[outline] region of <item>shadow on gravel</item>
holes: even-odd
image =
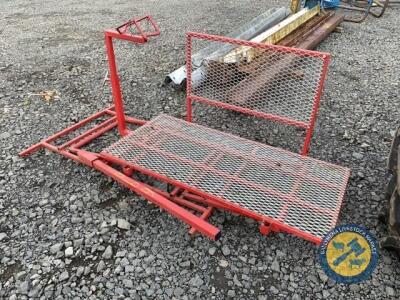
[[[18,273],[23,269],[21,264],[19,262],[15,262],[17,263],[8,266],[2,274],[0,274],[0,282],[5,282],[9,280],[12,276]]]

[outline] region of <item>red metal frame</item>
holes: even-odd
[[[120,170],[116,167],[111,166],[110,162],[101,157],[97,153],[84,150],[82,148],[103,134],[117,127],[118,131],[121,136],[125,136],[131,132],[127,128],[127,123],[140,126],[146,123],[147,121],[134,118],[125,115],[119,78],[117,68],[113,45],[113,39],[125,40],[139,44],[143,44],[147,42],[149,37],[159,35],[159,30],[153,19],[149,15],[143,18],[131,20],[119,27],[118,30],[105,30],[105,41],[109,65],[109,71],[114,105],[90,116],[83,120],[62,130],[19,153],[20,156],[26,157],[43,148],[62,155],[77,162],[84,164],[97,170],[112,178],[127,188],[140,195],[157,205],[179,219],[191,226],[190,233],[200,232],[214,240],[218,239],[220,235],[220,230],[206,221],[213,208],[207,205],[203,208],[187,199],[183,196],[170,194],[133,179],[131,170],[124,168]],[[73,133],[77,130],[99,119],[106,117],[101,123],[78,135],[60,145],[54,144],[58,139],[63,138]],[[149,33],[143,32],[139,24],[143,19],[148,21],[154,26],[154,31]],[[139,34],[132,34],[128,32],[128,27],[134,25],[138,30]],[[198,216],[190,211],[198,212],[202,214]]]
[[[281,222],[283,220],[279,217],[275,219],[259,214],[218,197],[209,194],[178,181],[172,179],[166,176],[138,166],[137,164],[120,159],[105,152],[101,152],[100,156],[109,161],[115,164],[132,169],[140,173],[147,175],[160,181],[168,183],[184,190],[183,195],[188,199],[211,206],[212,207],[229,211],[254,219],[264,226],[260,228],[261,232],[265,232],[265,226],[268,226],[269,232],[274,231],[281,231],[290,233],[317,244],[321,243],[321,238],[317,237],[313,235]],[[280,192],[268,189],[268,193],[275,194],[280,197],[285,199],[289,202],[296,202],[302,206],[315,211],[319,213],[332,215],[332,219],[337,219],[340,212],[341,204],[332,211],[315,206],[310,203],[305,202],[292,196],[293,192],[286,195],[280,194]],[[340,188],[339,198],[343,199],[346,189],[347,181]],[[167,156],[174,160],[184,160],[183,158],[169,153],[163,153]],[[276,168],[276,165],[265,162],[261,164],[264,164],[270,168]],[[259,186],[255,183],[246,182],[247,185],[253,185],[259,189],[266,189]],[[288,207],[286,206],[281,209],[281,214],[287,214]],[[208,170],[209,166],[202,164],[202,169]],[[221,171],[221,176],[226,177],[230,176]],[[316,178],[314,183],[322,184]],[[301,181],[302,177],[300,174],[297,182]],[[186,164],[191,164],[191,162],[185,160]],[[294,185],[293,190],[297,189],[297,185]],[[281,151],[290,153],[289,151],[281,150]],[[332,166],[330,163],[325,164]],[[232,154],[235,151],[231,150]],[[139,161],[140,155],[137,159]],[[335,224],[331,224],[333,227]]]
[[[301,49],[297,49],[276,45],[264,44],[207,34],[192,32],[188,32],[186,36],[186,65],[187,75],[186,88],[187,92],[186,103],[187,115],[186,120],[192,123],[192,105],[193,101],[201,102],[213,106],[235,111],[250,115],[275,121],[285,124],[306,129],[306,134],[301,152],[302,155],[308,155],[309,150],[317,116],[319,106],[324,84],[327,74],[330,57],[329,53],[320,52]],[[314,57],[323,60],[323,65],[314,99],[313,106],[309,123],[302,122],[282,116],[273,114],[265,113],[234,105],[225,103],[211,99],[200,97],[192,93],[192,47],[193,39],[205,40],[211,42],[216,42],[227,43],[239,46],[246,46],[261,49],[273,50],[282,53],[287,53],[294,54],[300,57]]]
[[[148,16],[143,18],[131,20],[125,23],[116,30],[105,30],[105,41],[109,65],[109,71],[114,105],[99,112],[51,136],[21,152],[20,156],[25,157],[43,148],[59,154],[95,169],[114,179],[122,185],[155,204],[177,218],[188,224],[191,228],[189,232],[193,234],[198,231],[214,240],[218,239],[220,235],[220,230],[206,221],[212,213],[214,208],[227,210],[260,221],[260,232],[265,235],[272,231],[283,231],[294,234],[319,245],[322,239],[287,225],[283,224],[276,220],[260,215],[229,202],[207,194],[161,175],[120,160],[104,152],[98,153],[87,151],[82,148],[103,134],[116,128],[122,137],[135,132],[128,131],[127,124],[132,124],[138,126],[144,125],[147,121],[134,118],[125,115],[113,44],[113,39],[125,40],[139,44],[147,43],[149,37],[159,35],[159,30],[152,17]],[[165,191],[134,179],[133,175],[136,171],[175,186],[172,192]],[[55,145],[56,141],[97,120],[106,117],[106,119],[99,124],[60,145]],[[307,135],[307,142],[311,139],[312,131],[319,102],[320,92],[315,102],[315,106],[311,124],[307,127],[311,133]],[[148,21],[154,26],[154,31],[149,33],[143,32],[139,23],[144,20]],[[192,120],[191,100],[202,101],[187,95],[187,119]],[[195,34],[198,36],[202,36],[216,40],[232,41],[236,40],[206,35]],[[132,34],[128,31],[129,26],[136,26],[138,34]],[[190,91],[190,73],[191,65],[188,63],[188,91]],[[194,33],[189,33],[187,36],[188,46]],[[326,67],[322,76],[320,87],[321,93],[323,80],[326,73]],[[187,55],[190,62],[191,55],[190,45],[187,50]],[[306,124],[295,123],[296,126],[306,128]],[[282,51],[286,51],[285,47],[280,47]],[[342,190],[343,195],[345,190],[345,185]],[[284,122],[288,120],[278,120]]]

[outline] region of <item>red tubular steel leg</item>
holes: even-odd
[[[184,199],[173,195],[172,194],[147,184],[143,183],[141,184],[143,184],[150,189],[156,192],[169,200],[177,203],[190,209],[200,212],[205,212],[206,210],[206,208]]]
[[[69,141],[57,147],[60,149],[64,149],[89,136],[90,136],[101,128],[104,128],[115,122],[116,117],[113,117],[105,121],[93,128],[85,132]]]
[[[199,217],[204,220],[208,219],[211,215],[213,211],[213,206],[212,208],[211,206],[207,208],[205,212],[203,212],[203,214]],[[189,232],[190,235],[192,235],[196,233],[197,231],[197,229],[193,227],[192,227]]]
[[[39,143],[34,145],[19,153],[20,156],[24,157],[29,155],[37,151],[42,148],[45,148],[45,144],[52,142],[57,139],[70,133],[79,128],[96,119],[97,119],[102,116],[105,115],[110,108],[107,108],[97,113],[92,115],[81,121],[68,127],[57,133],[47,138]]]
[[[145,185],[131,178],[116,170],[100,159],[97,159],[92,162],[94,168],[111,177],[122,185],[126,187],[157,205],[179,219],[190,225],[198,231],[216,241],[220,236],[220,230],[202,219],[194,215],[183,208],[157,193],[152,190]]]
[[[315,125],[316,119],[321,97],[322,96],[323,88],[326,77],[328,70],[328,68],[330,57],[329,55],[325,55],[324,65],[323,66],[317,91],[315,98],[312,112],[309,126],[307,130],[305,140],[301,154],[304,155],[308,155],[310,145]]]
[[[114,51],[113,45],[112,36],[108,35],[106,31],[105,38],[105,42],[106,46],[109,65],[110,77],[112,88],[113,99],[115,107],[115,111],[118,123],[118,127],[119,133],[123,136],[127,135],[126,123],[123,105],[122,99],[122,95],[117,70]]]
[[[126,122],[137,125],[141,125],[139,126],[146,124],[147,121],[135,118],[125,115],[125,118]],[[109,109],[105,111],[107,112],[106,113],[113,116],[116,116],[116,112],[110,109]]]
[[[192,48],[191,50],[192,41],[191,43],[192,38],[189,34],[186,37],[186,62],[187,60],[186,69],[187,78],[186,87],[187,94],[186,103],[186,119],[188,122],[192,122],[192,107],[191,90],[192,70],[191,72]]]
[[[92,141],[98,137],[109,131],[118,125],[116,124],[118,123],[114,122],[113,123],[106,126],[107,127],[101,128],[99,129],[89,136],[86,137],[75,143],[71,146],[71,149],[78,149],[84,146]]]

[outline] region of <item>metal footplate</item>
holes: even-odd
[[[101,152],[101,156],[106,159],[176,185],[203,197],[211,199],[221,204],[220,206],[232,211],[234,207],[250,212],[246,215],[273,225],[275,229],[291,233],[308,240],[319,243],[327,232],[336,225],[340,211],[350,171],[345,168],[238,137],[162,114],[147,123]]]

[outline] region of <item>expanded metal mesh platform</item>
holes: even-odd
[[[268,220],[272,219],[282,225],[282,229],[293,229],[295,233],[300,231],[321,239],[337,222],[349,175],[349,170],[345,168],[255,142],[165,115],[160,115],[109,147],[102,152],[103,157],[132,167],[146,174],[164,179],[187,189],[220,201],[227,201],[255,213]]]

